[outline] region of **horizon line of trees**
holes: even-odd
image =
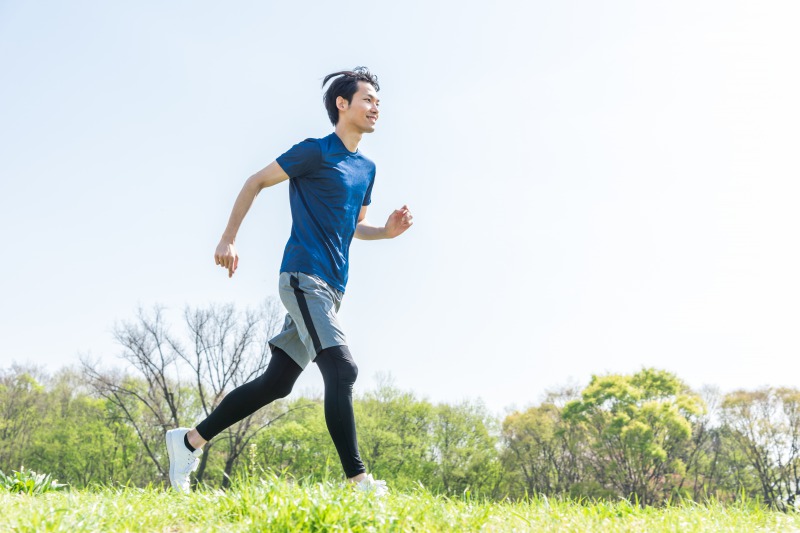
[[[724,394],[712,388],[694,391],[672,373],[646,367],[635,374],[594,375],[586,387],[566,386],[547,394],[542,402],[499,418],[491,415],[480,401],[434,404],[383,379],[377,389],[355,396],[361,456],[370,471],[400,491],[422,485],[437,493],[518,499],[533,495],[597,499],[628,498],[645,505],[660,505],[676,499],[734,501],[751,498],[783,510],[796,509],[800,492],[800,389],[768,387]],[[95,484],[168,485],[164,433],[173,427],[190,426],[215,408],[228,391],[262,373],[269,359],[268,339],[281,322],[280,307],[270,299],[258,310],[239,311],[232,305],[185,309],[182,335],[173,335],[161,309],[138,313],[134,320],[120,323],[113,329],[125,367],[105,370],[97,361],[83,359],[79,368],[64,368],[53,374],[16,365],[0,370],[0,470],[7,472],[23,467],[49,473],[77,488]],[[237,475],[269,470],[314,480],[341,478],[341,467],[326,428],[321,398],[291,397],[265,407],[208,443],[194,482],[226,488]]]

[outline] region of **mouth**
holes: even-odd
[[[374,123],[377,121],[378,117],[376,116],[368,116],[367,118]]]

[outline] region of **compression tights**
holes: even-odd
[[[358,373],[358,369],[347,347],[342,345],[321,350],[314,361],[321,371],[325,385],[324,404],[326,423],[347,477],[353,477],[366,471],[359,455],[352,401],[352,389]],[[288,396],[302,371],[301,367],[281,349],[273,347],[270,361],[263,375],[231,391],[211,414],[195,428],[204,440],[210,440],[231,425],[245,418],[262,407],[280,398]]]

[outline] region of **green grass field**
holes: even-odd
[[[800,531],[800,514],[787,514],[770,511],[754,504],[725,506],[719,504],[674,506],[660,509],[637,507],[626,502],[606,503],[580,503],[556,501],[540,498],[526,502],[502,503],[480,501],[468,498],[448,499],[420,490],[409,493],[394,493],[378,501],[335,484],[296,483],[272,478],[238,483],[233,490],[199,490],[188,496],[160,489],[99,489],[49,493],[33,496],[0,492],[0,531],[29,532],[58,531],[81,532],[113,531],[204,532],[269,531],[281,532],[320,531],[376,531],[511,532],[515,531],[622,532],[751,532],[768,531],[783,532]]]

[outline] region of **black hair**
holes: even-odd
[[[338,123],[339,117],[339,113],[336,104],[337,97],[340,96],[347,100],[348,104],[352,102],[352,98],[358,89],[358,82],[363,81],[369,83],[374,87],[376,91],[380,90],[377,76],[371,73],[367,67],[359,66],[350,71],[342,71],[330,74],[325,77],[321,86],[324,88],[328,81],[335,78],[323,95],[323,101],[331,122],[334,126]]]

